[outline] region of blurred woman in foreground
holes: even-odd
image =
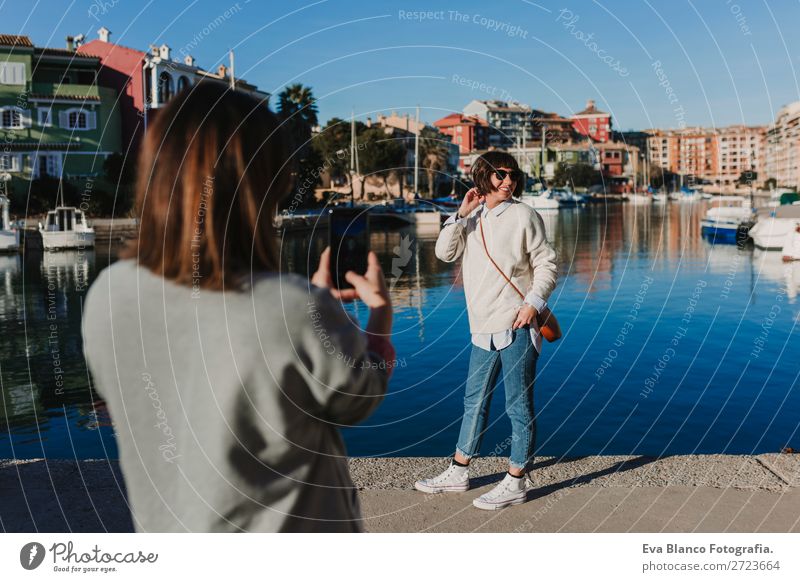
[[[395,353],[390,341],[392,308],[376,256],[371,252],[367,274],[347,274],[354,290],[332,291],[326,250],[311,281],[279,271],[278,240],[272,224],[278,203],[290,191],[290,171],[280,126],[264,102],[216,83],[203,82],[174,97],[149,126],[139,164],[137,202],[141,224],[139,236],[119,261],[102,272],[87,295],[83,325],[85,352],[97,391],[106,399],[116,428],[119,456],[137,531],[360,531],[361,516],[338,426],[353,424],[369,416],[384,396]],[[360,298],[372,309],[366,335],[346,314],[339,302]]]

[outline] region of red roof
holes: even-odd
[[[17,46],[24,47],[33,48],[33,45],[28,36],[0,34],[0,46]]]
[[[476,116],[465,116],[460,113],[453,113],[438,120],[433,123],[436,127],[448,127],[458,125],[471,125],[488,126],[488,123],[484,120]]]
[[[608,116],[609,114],[600,110],[596,108],[594,100],[589,100],[585,109],[575,114],[575,116],[586,115],[595,115]]]

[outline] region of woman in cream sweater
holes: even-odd
[[[547,309],[547,300],[555,286],[557,277],[556,254],[546,239],[543,221],[535,210],[514,199],[524,189],[524,176],[514,158],[506,152],[491,151],[478,158],[473,166],[472,175],[476,187],[467,192],[457,214],[447,221],[437,240],[436,255],[441,260],[451,263],[462,257],[463,282],[473,347],[471,352],[464,404],[465,409],[455,454],[449,467],[436,477],[417,481],[414,488],[427,493],[466,491],[469,487],[469,462],[479,452],[487,421],[493,391],[502,370],[506,397],[506,410],[512,425],[508,473],[496,487],[472,501],[477,508],[493,510],[525,502],[527,488],[525,477],[532,465],[536,433],[533,397],[535,369],[541,346],[541,336],[536,318]]]

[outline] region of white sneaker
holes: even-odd
[[[505,478],[496,486],[488,492],[473,500],[473,505],[479,509],[490,510],[496,510],[504,508],[510,505],[517,505],[525,502],[527,493],[526,477],[518,478],[514,478],[510,474],[506,474]]]
[[[469,490],[469,482],[468,467],[461,467],[451,463],[445,471],[433,478],[419,480],[415,482],[414,487],[418,490],[425,493],[458,492],[463,492]]]

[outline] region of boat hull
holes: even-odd
[[[77,249],[94,247],[95,243],[95,232],[73,232],[47,231],[41,230],[42,242],[44,250]]]
[[[785,218],[767,218],[760,219],[750,231],[750,235],[756,247],[765,250],[781,250],[788,234],[795,226],[798,220]]]
[[[524,196],[520,199],[527,205],[537,210],[556,210],[560,207],[559,201],[549,198],[538,196]]]
[[[13,252],[18,250],[20,245],[19,238],[19,232],[15,230],[11,230],[9,231],[0,231],[0,252]]]

